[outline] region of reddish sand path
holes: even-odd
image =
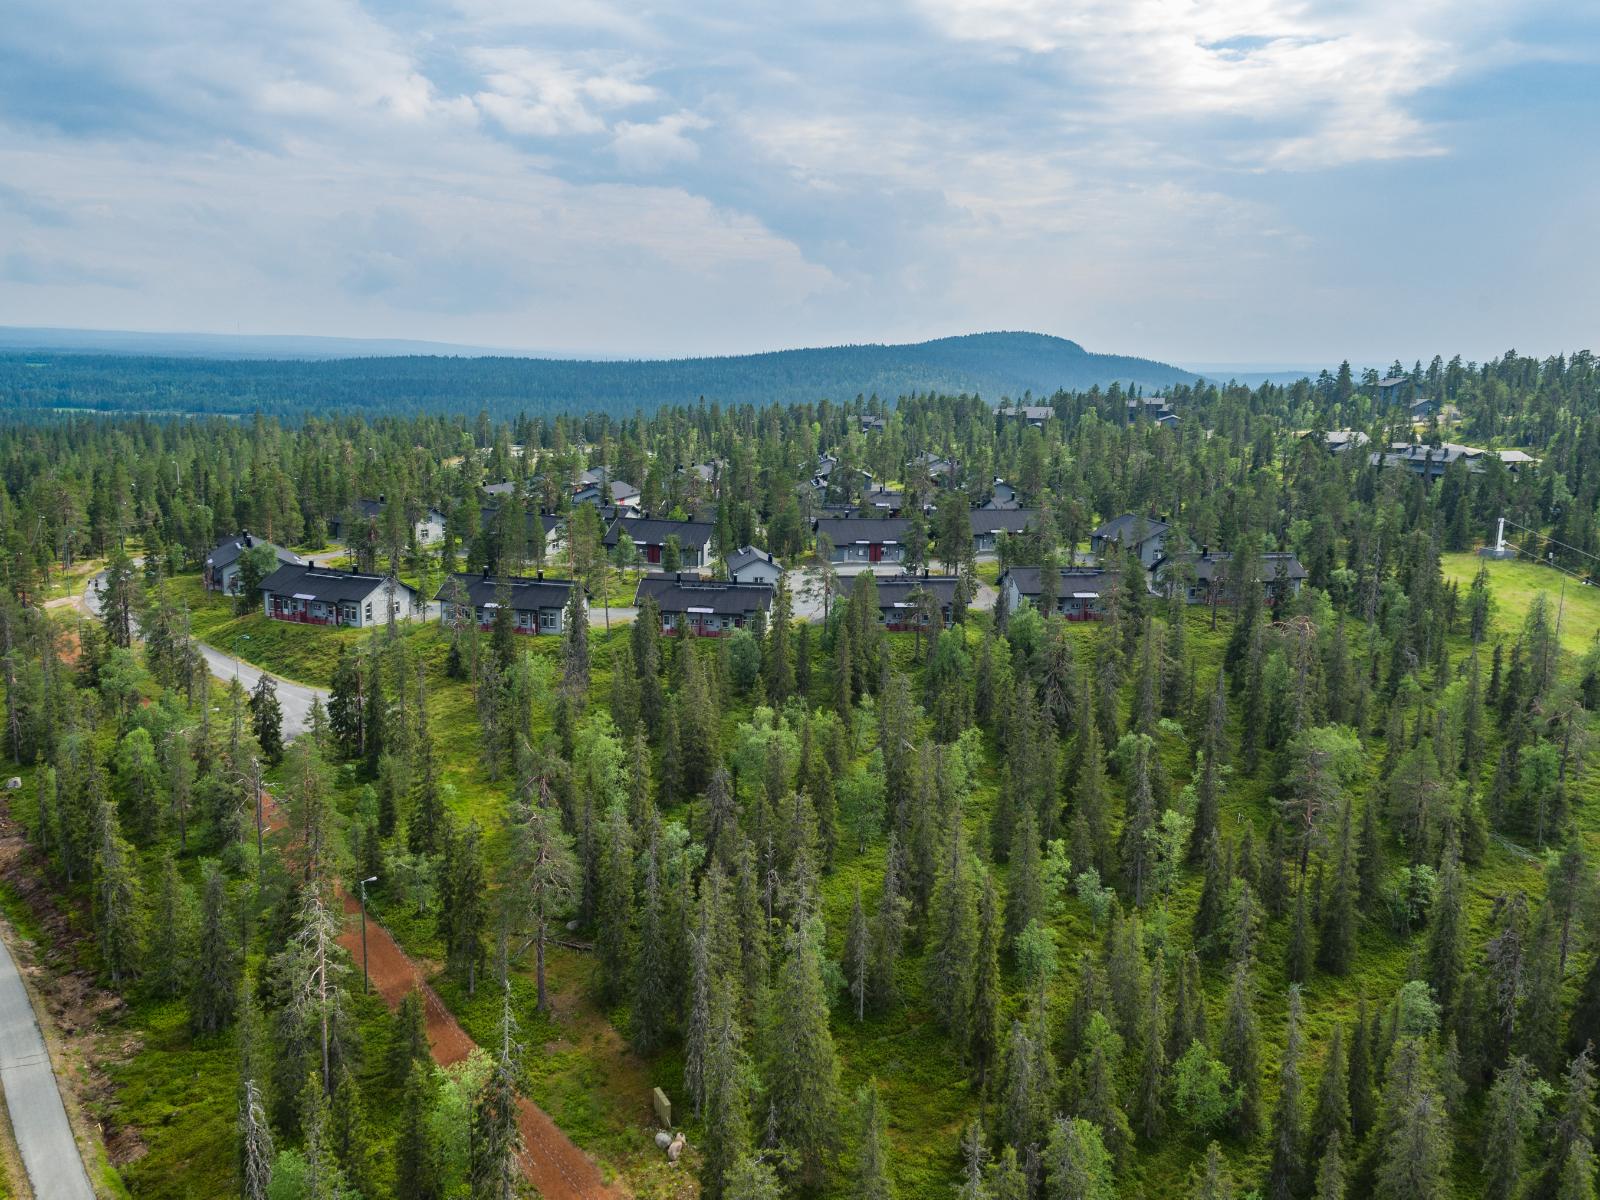
[[[519,1124],[524,1144],[521,1167],[542,1200],[621,1200],[627,1193],[606,1186],[596,1165],[527,1097],[518,1095]],[[372,985],[393,1010],[412,989],[423,996],[426,1026],[433,1060],[444,1067],[467,1059],[475,1045],[386,928],[369,917],[366,922],[368,974]],[[359,964],[362,955],[360,905],[341,885],[335,888],[347,918],[339,942]],[[282,827],[282,818],[269,793],[265,793],[264,812],[268,826],[274,831]]]

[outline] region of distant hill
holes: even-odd
[[[88,409],[119,412],[241,413],[256,410],[284,414],[343,409],[395,412],[488,410],[492,416],[602,411],[623,414],[705,399],[726,404],[849,400],[860,394],[892,399],[914,392],[972,393],[990,400],[1120,383],[1152,390],[1196,379],[1192,372],[1148,359],[1091,353],[1067,339],[1031,333],[997,332],[946,338],[912,345],[859,345],[707,358],[611,361],[493,356],[387,355],[329,358],[192,357],[94,353],[88,348],[4,348],[10,337],[0,338],[0,405],[7,409]]]

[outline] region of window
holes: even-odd
[[[372,601],[366,601],[364,610],[365,614],[364,618],[366,622],[371,622],[373,616]]]
[[[556,610],[542,610],[539,615],[539,622],[542,630],[554,631],[559,627],[560,613]]]

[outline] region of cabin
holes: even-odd
[[[603,538],[608,552],[617,546],[624,531],[635,545],[638,561],[652,565],[659,565],[663,562],[668,540],[675,537],[679,550],[679,565],[686,570],[698,570],[711,562],[711,542],[716,528],[709,522],[672,520],[625,516],[613,522]]]
[[[860,429],[863,434],[867,434],[883,431],[886,427],[886,419],[882,416],[870,414],[863,414],[860,418]]]
[[[582,485],[573,493],[572,500],[573,504],[587,504],[604,507],[608,504],[637,511],[642,500],[640,490],[632,484],[617,480],[609,482],[610,500],[605,500],[606,484],[602,480]]]
[[[752,622],[757,614],[769,612],[775,591],[770,584],[711,580],[681,573],[645,575],[636,589],[635,606],[642,606],[647,599],[653,600],[661,616],[663,630],[674,634],[682,628],[697,636],[726,636]]]
[[[904,560],[906,537],[910,526],[907,519],[873,516],[820,518],[812,526],[818,537],[826,536],[831,544],[830,561],[835,564],[862,564],[899,563]]]
[[[1203,548],[1199,554],[1181,554],[1160,560],[1152,570],[1152,591],[1165,595],[1169,588],[1182,586],[1187,604],[1230,605],[1234,599],[1229,592],[1232,552],[1211,552]],[[1308,574],[1295,555],[1287,551],[1262,554],[1255,573],[1263,586],[1267,604],[1272,605],[1298,594]]]
[[[407,619],[421,607],[415,589],[393,577],[310,565],[284,564],[260,583],[265,615],[276,620],[315,625],[365,627],[386,623],[392,610],[395,619]]]
[[[742,583],[764,583],[775,586],[784,571],[783,565],[765,550],[747,546],[740,548],[727,557],[726,564],[730,580]]]
[[[534,577],[502,577],[485,572],[480,575],[460,573],[452,575],[438,591],[435,598],[440,604],[441,620],[445,622],[472,621],[485,631],[492,628],[503,600],[514,614],[513,631],[525,635],[559,634],[563,631],[565,609],[570,600],[573,581],[566,579],[546,578],[541,571]]]
[[[996,477],[992,482],[987,499],[980,507],[985,510],[1012,510],[1020,507],[1015,487],[1004,479]]]
[[[560,549],[565,535],[566,516],[551,513],[529,512],[525,514],[528,547],[533,547],[535,535],[543,539],[544,546],[544,557],[552,556]],[[485,531],[493,531],[501,509],[498,505],[486,503],[480,507],[481,525]]]
[[[975,553],[979,555],[993,555],[997,553],[999,536],[1003,533],[1013,536],[1039,529],[1040,512],[1036,509],[975,509],[969,515]]]
[[[927,600],[940,615],[940,628],[949,628],[953,620],[956,595],[959,581],[957,576],[933,576],[926,574],[885,578],[876,581],[880,625],[886,630],[896,632],[926,629],[930,623],[927,618]]]
[[[347,542],[368,524],[380,526],[387,507],[386,497],[381,495],[377,499],[361,498],[354,501],[347,512],[335,516],[329,523],[330,534],[336,540]],[[444,538],[446,518],[438,509],[429,506],[412,524],[412,532],[418,545],[427,546],[440,542]]]
[[[899,517],[903,511],[905,500],[904,493],[874,482],[863,494],[862,511],[868,515]]]
[[[959,471],[959,464],[953,459],[938,455],[930,451],[915,456],[908,465],[908,476],[912,469],[919,469],[925,472],[928,479],[940,487],[949,487],[954,485]]]
[[[1023,405],[1008,406],[997,408],[997,414],[1001,417],[1021,421],[1030,427],[1041,428],[1057,415],[1053,406]]]
[[[1359,449],[1369,444],[1370,438],[1365,432],[1358,430],[1343,429],[1326,431],[1323,435],[1322,443],[1325,450],[1334,455],[1344,454],[1354,449]]]
[[[236,596],[240,593],[241,575],[241,559],[246,552],[259,547],[267,547],[272,550],[279,565],[306,565],[306,560],[272,542],[257,538],[247,532],[222,540],[207,556],[203,570],[203,583],[207,590]]]
[[[1100,568],[1057,567],[1054,612],[1070,621],[1102,620],[1111,594],[1117,585],[1117,573]],[[1039,609],[1043,592],[1044,568],[1037,566],[1010,567],[999,579],[998,586],[1005,598],[1007,611],[1018,611],[1024,604]]]
[[[1166,400],[1158,397],[1143,398],[1134,396],[1126,401],[1127,416],[1130,422],[1144,418],[1163,425],[1175,425],[1179,418],[1170,408]]]
[[[1479,448],[1446,442],[1437,446],[1396,442],[1386,451],[1373,452],[1369,457],[1371,464],[1389,467],[1405,467],[1428,483],[1441,477],[1450,466],[1459,461],[1465,461],[1469,470],[1475,472],[1483,469],[1480,459],[1487,453]]]
[[[1376,385],[1377,398],[1381,403],[1393,405],[1405,404],[1409,405],[1415,397],[1414,381],[1410,375],[1401,374],[1386,377],[1378,381]]]
[[[1134,514],[1122,514],[1106,522],[1093,531],[1090,536],[1092,553],[1103,559],[1121,549],[1134,551],[1145,568],[1149,570],[1164,553],[1171,526],[1167,522]]]

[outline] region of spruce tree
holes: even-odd
[[[736,1163],[749,1147],[751,1140],[747,1078],[749,1069],[744,1048],[743,1033],[738,1019],[735,987],[731,978],[716,977],[711,996],[711,1031],[705,1054],[705,1135],[702,1147],[701,1193],[711,1200],[720,1200],[725,1194],[725,1185]]]
[[[171,999],[184,993],[194,966],[194,918],[191,895],[178,872],[176,861],[169,851],[162,857],[160,887],[151,921],[151,932],[145,983],[154,995]]]
[[[1148,1140],[1154,1141],[1160,1137],[1166,1125],[1165,1101],[1167,1089],[1168,1060],[1164,1038],[1166,1017],[1161,988],[1162,970],[1158,963],[1149,973],[1147,997],[1142,1020],[1143,1040],[1136,1108],[1139,1133]]]
[[[1519,1056],[1511,1059],[1497,1074],[1485,1108],[1482,1139],[1482,1162],[1486,1200],[1516,1200],[1521,1195],[1527,1172],[1527,1142],[1539,1120],[1541,1104],[1537,1073],[1526,1059]]]
[[[405,1084],[401,1103],[399,1133],[396,1143],[396,1195],[421,1200],[442,1200],[444,1193],[440,1148],[431,1116],[435,1101],[435,1090],[432,1066],[417,1061],[412,1066]]]
[[[355,1192],[373,1194],[371,1142],[372,1138],[360,1089],[348,1067],[343,1067],[331,1101],[328,1140],[343,1176]]]
[[[1223,947],[1221,935],[1225,918],[1228,884],[1221,843],[1220,834],[1214,831],[1207,843],[1202,889],[1193,922],[1193,942],[1198,949],[1209,957],[1219,957]]]
[[[1348,1061],[1348,1092],[1350,1119],[1353,1137],[1358,1140],[1365,1136],[1376,1117],[1376,1107],[1373,1055],[1365,995],[1360,998],[1352,1031]]]
[[[1248,963],[1240,960],[1235,966],[1218,1053],[1239,1090],[1232,1120],[1234,1132],[1242,1140],[1252,1139],[1260,1129],[1260,1058],[1259,1035],[1253,1007],[1253,984]]]
[[[1221,757],[1224,745],[1226,712],[1226,691],[1224,676],[1219,672],[1203,733],[1200,755],[1201,760],[1196,783],[1196,806],[1188,850],[1190,862],[1201,862],[1212,834],[1220,830]]]
[[[647,1052],[657,1047],[665,1036],[667,1023],[666,999],[670,994],[671,965],[668,958],[665,900],[661,886],[658,845],[652,844],[645,855],[644,878],[638,920],[637,954],[634,961],[632,1000],[632,1041],[641,1052]]]
[[[1235,1193],[1232,1176],[1218,1144],[1214,1141],[1208,1144],[1203,1165],[1191,1170],[1188,1187],[1187,1200],[1234,1200]]]
[[[1350,802],[1347,801],[1341,813],[1336,864],[1329,892],[1324,898],[1317,956],[1318,964],[1329,973],[1341,975],[1347,971],[1354,955],[1356,928],[1356,907],[1360,886],[1357,850],[1352,836]]]
[[[241,1200],[268,1200],[274,1159],[273,1137],[257,1085],[253,1079],[246,1079],[243,1084],[239,1118]]]
[[[1424,1043],[1417,1037],[1404,1037],[1396,1047],[1390,1063],[1374,1131],[1376,1167],[1373,1195],[1379,1200],[1442,1200],[1450,1194],[1448,1175],[1451,1148],[1449,1122]]]
[[[1337,1140],[1345,1144],[1351,1142],[1351,1127],[1349,1093],[1349,1073],[1342,1025],[1335,1023],[1331,1032],[1321,1074],[1318,1083],[1314,1108],[1309,1129],[1309,1161],[1321,1161],[1330,1146]]]
[[[101,960],[114,987],[139,974],[143,951],[143,938],[139,881],[132,864],[133,850],[122,837],[115,809],[108,800],[101,800],[98,813],[99,843],[94,862],[93,912],[97,946]]]
[[[787,952],[773,991],[765,1036],[767,1095],[776,1137],[798,1155],[798,1177],[806,1188],[821,1186],[827,1162],[837,1140],[838,1072],[816,931],[804,924],[789,934]]]
[[[189,994],[189,1019],[191,1029],[197,1034],[214,1034],[232,1021],[236,1008],[240,974],[239,959],[228,911],[226,881],[216,864],[207,864],[203,878],[200,922],[194,969]]]
[[[1286,976],[1291,983],[1298,984],[1306,982],[1310,977],[1312,962],[1311,936],[1308,926],[1307,886],[1306,877],[1302,873],[1297,890],[1286,962]]]
[[[510,989],[508,984],[503,991],[500,1048],[493,1067],[474,1102],[471,1120],[470,1193],[472,1200],[515,1200],[521,1191],[519,1185],[521,1173],[519,1160],[522,1144],[518,1121],[514,1032]]]
[[[888,1144],[885,1134],[877,1081],[872,1077],[857,1093],[857,1106],[859,1117],[859,1144],[855,1184],[852,1195],[859,1200],[894,1200],[896,1193],[888,1172]]]
[[[1540,1196],[1560,1196],[1564,1189],[1569,1190],[1577,1184],[1579,1175],[1588,1178],[1592,1187],[1593,1163],[1593,1141],[1596,1129],[1595,1074],[1589,1050],[1585,1049],[1570,1061],[1561,1083],[1558,1112],[1550,1137],[1550,1150],[1541,1179],[1536,1184]]]
[[[1091,1122],[1080,1118],[1060,1117],[1053,1126],[1045,1154],[1046,1180],[1045,1196],[1050,1200],[1113,1200],[1115,1192],[1112,1158],[1102,1140],[1100,1133]]]
[[[859,1021],[864,1020],[869,989],[872,950],[871,937],[862,903],[860,889],[858,883],[845,941],[842,966],[845,973],[845,982]]]
[[[268,763],[275,765],[282,760],[284,747],[281,705],[277,697],[275,680],[267,672],[262,672],[256,686],[251,692],[248,705],[251,716],[252,729],[263,756]]]
[[[971,969],[978,938],[976,890],[966,849],[963,822],[952,822],[928,916],[929,946],[926,959],[928,993],[939,1016],[959,1045],[964,1045],[969,1033],[969,1019],[974,982]]]
[[[414,988],[407,992],[395,1010],[388,1055],[388,1073],[391,1086],[402,1090],[411,1076],[413,1064],[421,1063],[426,1067],[431,1061],[428,1037],[426,1031],[425,1008],[421,992]]]
[[[1319,1161],[1316,1181],[1315,1200],[1346,1200],[1346,1169],[1343,1156],[1344,1137],[1336,1135],[1329,1143]]]
[[[977,939],[969,972],[972,984],[966,1055],[975,1085],[980,1092],[985,1092],[991,1071],[995,1068],[1000,1051],[1000,1010],[1003,1000],[999,967],[999,945],[1002,934],[999,898],[992,874],[986,874],[979,903]]]
[[[1300,1022],[1302,1017],[1299,985],[1290,985],[1286,1044],[1280,1061],[1278,1094],[1273,1113],[1270,1139],[1272,1151],[1266,1186],[1266,1200],[1291,1200],[1300,1193],[1306,1152],[1301,1103],[1302,1084],[1300,1074]]]

